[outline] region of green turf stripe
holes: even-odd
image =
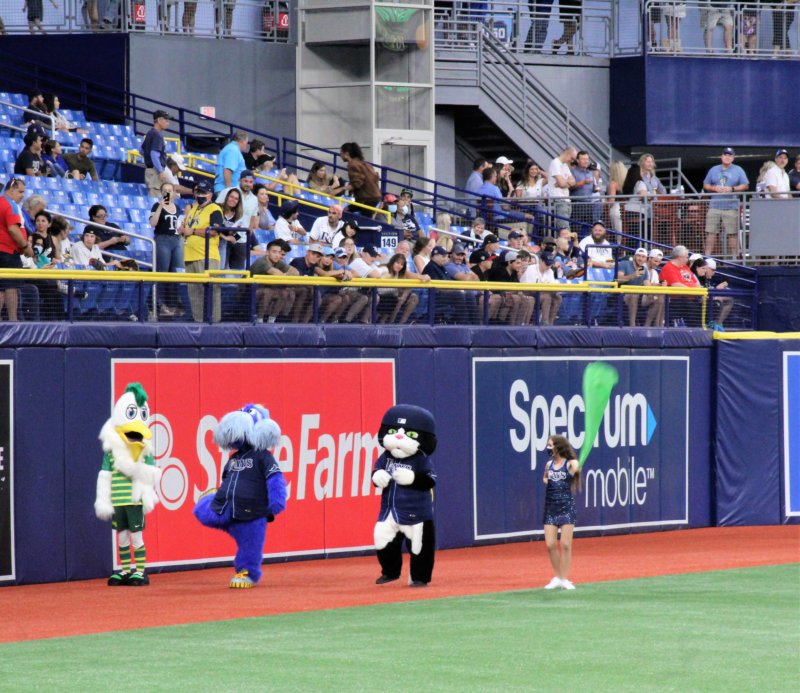
[[[436,691],[773,691],[794,689],[800,678],[800,564],[577,585],[575,592],[530,590],[294,614],[0,645],[0,690],[27,691],[60,687],[68,690],[105,691],[129,668],[147,672],[147,689],[176,691],[295,690]]]

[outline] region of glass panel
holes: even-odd
[[[426,145],[407,145],[391,143],[383,143],[381,147],[381,166],[407,172],[417,177],[425,177]],[[419,185],[419,182],[409,176],[405,176],[392,172],[388,177],[399,187],[406,185]]]
[[[431,68],[432,63],[430,11],[405,8],[376,7],[376,35],[375,39],[376,55],[376,81],[430,84],[432,79]]]
[[[376,127],[383,129],[418,130],[432,130],[432,89],[419,87],[415,88],[399,86],[377,86],[376,91],[376,104],[377,110]]]

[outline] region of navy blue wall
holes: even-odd
[[[767,267],[758,269],[758,325],[760,330],[781,332],[792,331],[800,331],[800,271],[799,267]]]
[[[618,147],[654,145],[693,146],[717,146],[721,143],[736,146],[794,146],[800,144],[800,129],[797,125],[795,95],[800,93],[800,66],[796,60],[745,60],[718,58],[659,57],[636,57],[611,60],[611,102],[610,133],[613,144]]]
[[[10,325],[0,336],[0,357],[14,360],[14,473],[16,570],[18,583],[99,577],[111,570],[108,525],[95,519],[93,511],[96,478],[101,456],[97,435],[106,418],[111,397],[111,358],[209,358],[395,358],[397,401],[411,401],[433,409],[437,418],[440,443],[434,458],[440,481],[437,487],[438,544],[443,548],[473,545],[472,357],[577,356],[582,358],[678,355],[689,357],[691,379],[689,436],[691,440],[689,463],[692,483],[688,485],[688,526],[707,526],[711,521],[711,425],[712,341],[706,332],[683,330],[630,331],[611,329],[559,329],[381,328],[274,326],[131,326],[127,329],[101,325]],[[683,430],[674,434],[685,440]]]

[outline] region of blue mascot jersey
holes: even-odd
[[[275,474],[281,474],[278,464],[271,453],[254,449],[246,444],[234,453],[224,468],[221,485],[211,503],[211,509],[218,514],[222,514],[229,503],[231,507],[232,518],[238,520],[248,520],[268,516],[270,501],[267,488],[267,479]]]
[[[379,521],[385,520],[390,513],[398,524],[405,525],[412,525],[433,519],[433,503],[432,490],[428,489],[422,490],[416,489],[411,486],[398,485],[393,479],[382,492]],[[404,467],[413,471],[417,477],[424,475],[430,476],[435,485],[436,475],[430,457],[420,452],[408,458],[398,459],[385,452],[375,462],[373,473],[381,468],[391,475],[395,469]]]

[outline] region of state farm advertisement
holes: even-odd
[[[273,452],[287,480],[289,495],[286,510],[268,525],[265,556],[314,555],[370,548],[380,495],[371,482],[371,467],[381,451],[377,433],[383,413],[395,403],[394,361],[390,359],[226,360],[147,360],[118,359],[112,361],[112,402],[117,400],[129,382],[140,382],[148,393],[155,460],[163,473],[159,490],[161,502],[146,518],[145,539],[149,565],[179,565],[231,560],[236,545],[227,534],[201,526],[191,513],[196,501],[206,490],[217,487],[228,456],[213,443],[213,429],[223,415],[251,402],[264,405],[282,430],[281,442]]]

